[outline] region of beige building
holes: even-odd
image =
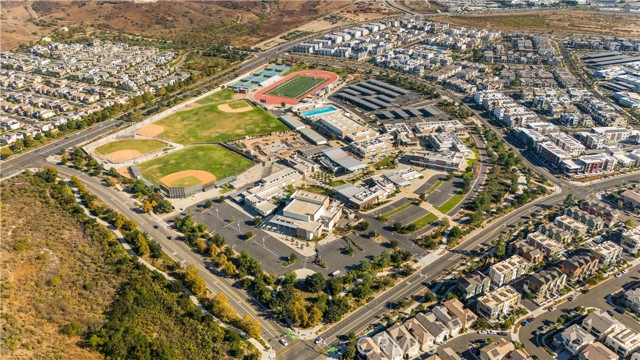
[[[490,266],[489,276],[493,284],[498,287],[502,286],[523,275],[529,270],[530,263],[520,256],[518,255],[513,255],[507,259]]]
[[[285,233],[293,233],[297,236],[309,240],[320,237],[325,232],[331,232],[340,217],[342,213],[342,204],[326,196],[305,191],[297,190],[289,199],[287,204],[282,211],[282,215],[276,215],[268,222],[273,226],[277,227],[278,231]]]
[[[520,298],[520,294],[512,287],[507,285],[497,289],[479,298],[477,302],[477,310],[480,315],[490,320],[496,319],[503,315],[505,315],[513,308],[518,305]]]

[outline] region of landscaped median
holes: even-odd
[[[438,211],[439,211],[444,214],[446,214],[449,212],[456,206],[464,199],[465,195],[464,193],[459,193],[455,194],[448,200],[443,204],[437,207]]]

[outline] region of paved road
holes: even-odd
[[[362,332],[379,319],[388,311],[389,304],[422,292],[428,283],[445,274],[447,270],[465,260],[470,253],[477,253],[477,248],[482,244],[488,244],[511,226],[516,226],[518,222],[526,218],[534,211],[541,210],[560,203],[569,192],[579,197],[583,197],[585,193],[594,193],[627,183],[640,183],[637,173],[601,181],[587,186],[566,185],[562,193],[555,194],[536,200],[517,209],[497,219],[481,230],[468,238],[456,248],[437,259],[420,271],[414,274],[401,282],[390,291],[384,293],[364,307],[359,309],[321,334],[328,344],[335,345],[340,344],[340,338],[345,336],[352,331],[358,333]],[[317,353],[308,352],[306,346],[292,344],[288,346],[296,346],[295,357],[283,357],[289,359],[317,359]]]
[[[518,336],[528,352],[532,355],[536,355],[541,359],[549,358],[550,356],[544,349],[538,346],[538,339],[534,333],[537,329],[543,325],[553,323],[563,314],[574,308],[579,306],[586,307],[594,307],[612,311],[615,309],[606,302],[606,296],[621,289],[623,285],[638,279],[640,276],[640,265],[637,265],[619,278],[613,277],[591,289],[589,293],[577,295],[575,301],[567,301],[557,306],[557,310],[547,312],[537,317],[528,325],[519,329]],[[633,318],[627,314],[621,314],[614,312],[614,318],[630,328],[640,332],[640,324]]]

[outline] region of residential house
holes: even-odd
[[[584,328],[596,337],[597,340],[602,340],[607,336],[612,333],[620,330],[624,326],[614,319],[604,310],[600,310],[594,312],[590,314],[584,319],[582,323],[582,327]]]
[[[524,283],[525,289],[533,295],[535,301],[539,303],[552,298],[555,294],[559,294],[566,283],[567,275],[558,269],[554,267],[555,268],[543,269],[528,276]]]
[[[572,236],[570,232],[553,224],[552,222],[547,224],[543,224],[539,226],[538,231],[544,235],[548,237],[561,243],[566,243],[571,240]]]
[[[457,283],[457,288],[462,295],[462,300],[467,300],[474,297],[485,294],[489,290],[491,281],[488,277],[481,273],[477,271],[471,274],[466,274],[458,278]]]
[[[609,225],[617,221],[619,216],[619,211],[611,208],[598,202],[592,201],[582,201],[580,204],[580,209],[587,212],[592,215],[597,216],[603,219]]]
[[[421,325],[419,321],[414,317],[405,320],[404,325],[412,336],[417,340],[420,346],[420,351],[427,351],[435,346],[435,337]]]
[[[513,287],[507,285],[497,289],[477,299],[477,312],[484,317],[491,320],[496,319],[503,315],[505,315],[514,307],[519,303],[520,295]]]
[[[528,233],[527,237],[527,241],[533,246],[539,249],[543,252],[546,259],[549,260],[554,259],[558,255],[564,252],[564,247],[562,243],[555,240],[547,236],[540,232],[536,232]]]
[[[432,334],[435,340],[436,344],[442,344],[450,337],[450,332],[448,328],[443,324],[438,321],[436,317],[433,313],[418,313],[415,317],[422,327]]]
[[[514,344],[510,341],[505,340],[504,338],[501,338],[496,341],[480,349],[480,360],[500,360],[505,358],[510,353],[515,350]]]
[[[387,334],[396,342],[408,357],[412,358],[418,356],[420,352],[420,344],[417,339],[415,339],[404,325],[399,323],[390,327],[386,330]]]
[[[586,346],[579,352],[578,356],[578,360],[618,360],[619,356],[600,342],[595,342]]]
[[[574,236],[579,237],[585,235],[588,229],[586,225],[575,219],[567,215],[557,216],[553,223],[558,227],[571,232]]]
[[[634,255],[640,252],[640,226],[626,230],[622,235],[620,243],[623,248],[628,252]]]
[[[492,265],[489,271],[489,276],[493,284],[497,287],[499,287],[525,274],[528,270],[531,264],[519,255],[513,255],[507,259]]]
[[[457,298],[445,301],[442,305],[447,308],[450,314],[451,314],[458,318],[462,323],[462,327],[468,329],[474,324],[477,319],[477,315],[472,311],[464,306],[464,304]]]
[[[462,329],[462,324],[461,320],[456,317],[456,316],[449,313],[447,308],[441,305],[439,305],[434,307],[431,311],[436,317],[438,321],[442,323],[448,328],[450,332],[450,336],[454,337],[458,335]]]
[[[367,360],[389,360],[382,352],[372,337],[362,337],[358,343],[360,349],[365,355]]]
[[[542,262],[544,259],[544,255],[542,251],[529,243],[525,239],[516,241],[510,244],[509,253],[513,255],[514,254],[520,256],[529,262],[534,264]]]
[[[374,341],[384,355],[390,360],[402,360],[404,354],[401,347],[391,338],[387,332],[383,331],[373,336]]]
[[[586,254],[578,254],[574,255],[560,263],[559,267],[562,272],[568,275],[568,278],[573,281],[586,279],[595,273],[598,268],[598,259],[590,255]]]
[[[627,357],[640,348],[640,334],[634,330],[624,327],[620,330],[612,333],[605,338],[605,344],[612,350],[622,357]]]
[[[640,314],[640,288],[635,288],[637,289],[631,289],[624,292],[624,295],[623,299],[624,305],[630,309],[632,311],[638,314]]]
[[[596,340],[594,336],[589,333],[588,331],[581,327],[577,324],[574,324],[555,336],[554,340],[558,346],[564,347],[572,356],[576,355],[589,344],[593,343]]]
[[[599,260],[600,264],[607,265],[611,264],[615,262],[620,259],[622,254],[623,248],[611,241],[605,241],[599,244],[596,244],[592,242],[592,245],[588,249],[592,256]]]
[[[632,209],[640,209],[640,191],[636,190],[626,190],[620,194],[620,198],[623,202],[625,207]]]

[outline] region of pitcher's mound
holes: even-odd
[[[164,132],[164,127],[159,125],[154,124],[150,124],[138,130],[137,133],[139,135],[149,137],[154,137]]]
[[[222,104],[218,106],[218,109],[224,112],[231,113],[238,113],[247,112],[253,110],[254,108],[253,106],[249,105],[243,107],[237,108],[233,108],[227,104]]]
[[[193,180],[194,178],[198,180],[201,184],[205,185],[213,182],[217,179],[214,175],[206,171],[198,170],[186,170],[169,174],[161,178],[160,181],[167,186],[184,186],[186,187],[194,185]]]

